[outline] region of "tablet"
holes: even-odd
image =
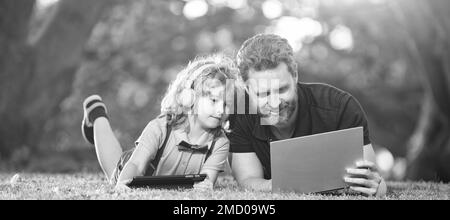
[[[187,174],[185,175],[179,175],[157,176],[140,176],[134,177],[132,181],[127,185],[131,188],[140,188],[144,187],[155,188],[166,188],[170,189],[183,188],[192,188],[194,183],[202,181],[208,176],[205,174]]]

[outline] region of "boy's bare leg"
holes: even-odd
[[[94,142],[97,158],[102,169],[109,181],[112,176],[114,170],[123,152],[119,142],[113,132],[110,124],[107,118],[103,117],[100,117],[95,120],[93,124],[94,130]]]

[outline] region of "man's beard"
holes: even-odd
[[[265,111],[263,112],[265,113],[259,112],[261,117],[261,124],[264,125],[283,125],[288,123],[294,112],[296,107],[296,103],[294,102],[287,102],[283,100],[278,109],[269,109]]]

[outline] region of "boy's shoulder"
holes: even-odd
[[[152,120],[153,121],[158,124],[158,125],[162,127],[166,127],[168,122],[167,119],[168,118],[164,115],[159,115],[159,116]]]
[[[162,116],[159,116],[155,118],[148,122],[144,130],[144,132],[158,132],[164,134],[164,136],[167,131],[167,121],[166,117]]]
[[[164,117],[156,117],[147,123],[147,124],[141,133],[141,134],[137,140],[135,142],[136,147],[139,142],[146,142],[146,143],[151,140],[158,140],[162,141],[167,134],[167,129],[166,124],[167,126],[166,118]]]

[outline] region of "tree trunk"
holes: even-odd
[[[412,3],[407,0],[400,0],[400,7],[403,12],[400,21],[405,26],[410,36],[409,46],[412,57],[418,64],[424,80],[424,86],[426,90],[421,116],[417,127],[409,142],[408,155],[408,163],[407,178],[414,180],[427,180],[450,181],[450,70],[450,1],[446,0],[435,0],[431,1],[423,0],[419,0]]]
[[[0,136],[0,156],[7,154],[12,150],[12,148],[21,146],[24,135],[26,125],[21,111],[24,107],[20,104],[23,102],[25,90],[28,80],[31,76],[33,61],[33,56],[31,48],[25,43],[28,35],[28,27],[35,1],[21,0],[16,1],[12,0],[5,1],[0,1],[0,68],[0,113],[1,117]]]
[[[59,0],[56,11],[36,37],[28,38],[28,27],[34,2],[29,0],[1,0],[0,5],[0,34],[0,44],[2,51],[0,58],[0,113],[2,123],[0,127],[0,153],[7,157],[15,148],[28,147],[34,148],[38,146],[46,124],[54,116],[59,113],[59,106],[63,99],[71,93],[72,81],[82,57],[83,46],[88,39],[93,28],[103,13],[115,1],[103,0]]]

